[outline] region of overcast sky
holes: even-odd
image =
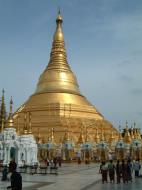
[[[53,0],[0,0],[0,90],[5,89],[5,94],[7,109],[9,109],[8,104],[11,94],[13,97],[15,110],[34,92],[40,75],[48,64],[52,41],[53,34],[56,26],[55,22],[58,7],[60,6],[62,16],[64,21],[63,25],[68,61],[73,71],[77,77],[81,92],[104,116],[107,119],[113,123],[116,128],[119,124],[124,126],[127,119],[130,128],[135,121],[137,126],[142,128],[142,0]]]

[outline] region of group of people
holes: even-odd
[[[115,165],[113,162],[113,160],[110,160],[109,163],[104,162],[104,161],[101,163],[99,172],[101,173],[102,177],[102,183],[107,182],[108,182],[108,176],[110,182],[113,183],[115,182],[115,177],[118,184],[122,182],[121,181],[124,183],[132,182],[132,174],[134,170],[135,176],[135,177],[139,177],[140,175],[140,173],[141,165],[139,160],[135,160],[134,162],[131,162],[131,160],[122,160],[121,162],[118,160]]]
[[[60,157],[55,157],[51,160],[47,159],[45,160],[45,164],[48,168],[48,166],[57,167],[57,164],[60,168],[62,164],[62,158]]]

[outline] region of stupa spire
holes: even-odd
[[[56,28],[55,32],[53,36],[52,48],[51,50],[49,63],[45,70],[41,75],[37,86],[36,93],[50,92],[50,93],[54,92],[58,92],[60,93],[64,92],[67,93],[78,94],[80,95],[79,87],[75,76],[71,70],[67,60],[67,56],[65,47],[64,36],[62,29],[62,25],[63,21],[60,11],[59,9],[59,11],[56,20]]]
[[[111,143],[115,140],[115,137],[113,132],[112,130],[109,140],[110,144]]]
[[[32,116],[30,111],[29,114],[29,128],[28,133],[31,134],[32,134],[32,125],[31,120]]]
[[[129,131],[128,126],[128,122],[126,120],[126,124],[124,138],[124,142],[129,144],[130,142],[131,144],[131,139],[132,141]]]
[[[0,112],[1,112],[0,115],[0,125],[2,128],[2,119],[4,121],[4,125],[5,127],[6,119],[6,113],[5,100],[4,94],[5,92],[3,88],[2,93],[1,103]]]
[[[13,112],[12,113],[13,106],[13,102],[12,97],[11,95],[10,104],[10,109],[7,123],[7,127],[9,128],[13,128],[14,127],[14,123],[12,114]]]
[[[17,134],[20,135],[20,133],[19,122],[19,118],[20,118],[18,114],[17,116]]]
[[[100,137],[98,131],[98,129],[96,129],[96,134],[94,139],[96,143],[99,143],[100,141]]]
[[[57,26],[56,29],[53,40],[56,41],[64,41],[64,36],[62,30],[62,24],[63,20],[60,13],[60,9],[59,8],[58,15],[56,21]]]
[[[27,124],[27,116],[25,112],[24,117],[24,134],[27,134],[28,133]]]
[[[78,144],[80,144],[84,143],[84,142],[83,129],[81,128],[80,134],[78,140]]]
[[[54,128],[52,128],[51,131],[51,140],[53,143],[54,139]]]

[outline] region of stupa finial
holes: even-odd
[[[60,23],[64,22],[63,21],[62,16],[61,18],[61,14],[60,7],[58,9],[58,15],[56,20],[57,24]]]
[[[13,103],[12,97],[11,95],[10,104],[10,114],[12,115]]]

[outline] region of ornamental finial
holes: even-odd
[[[56,21],[57,25],[58,23],[62,23],[63,21],[62,17],[61,16],[60,6],[58,10],[58,15]]]

